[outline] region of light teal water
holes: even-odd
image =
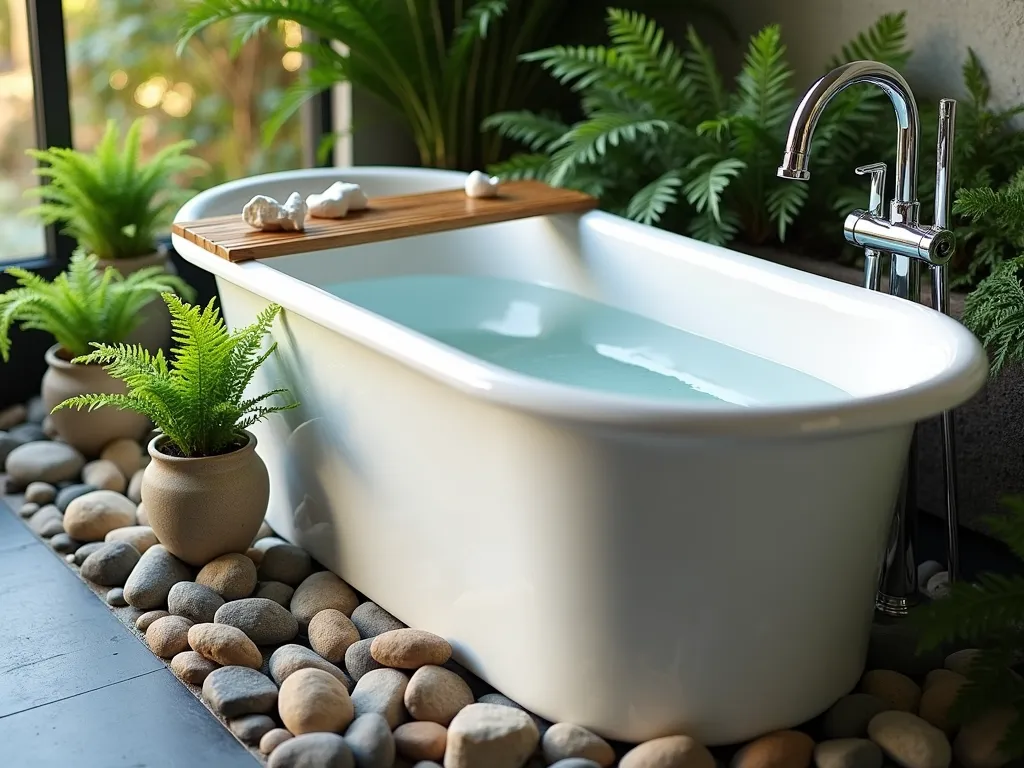
[[[719,401],[742,407],[847,400],[850,395],[812,376],[670,326],[571,293],[529,283],[486,277],[442,275],[412,275],[335,284],[323,287],[336,296],[482,360],[528,376],[562,384],[630,396],[697,403]]]

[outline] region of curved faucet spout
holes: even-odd
[[[833,97],[849,86],[862,83],[870,83],[879,87],[888,95],[892,103],[898,122],[895,197],[891,212],[891,221],[916,224],[918,220],[918,207],[916,195],[919,133],[920,129],[918,109],[912,91],[903,77],[893,68],[876,61],[855,61],[836,68],[815,82],[808,90],[798,106],[791,123],[782,164],[778,169],[778,175],[783,178],[806,180],[810,177],[808,166],[813,132],[822,113]]]

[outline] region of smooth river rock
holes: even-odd
[[[360,640],[359,633],[352,621],[340,610],[329,608],[316,613],[308,623],[307,632],[310,645],[320,656],[334,663],[340,663],[344,660],[346,652],[350,646]]]
[[[863,693],[874,695],[885,703],[887,709],[916,713],[918,709],[922,692],[919,686],[909,677],[893,670],[877,669],[866,672],[861,680],[860,689]]]
[[[447,729],[439,724],[431,722],[418,722],[414,721],[403,724],[393,731],[393,736],[398,754],[411,761],[441,761],[445,751],[447,739]]]
[[[148,526],[136,525],[114,529],[105,535],[105,541],[124,541],[130,544],[141,554],[159,542],[154,531]]]
[[[731,763],[731,768],[808,768],[812,760],[815,743],[807,734],[798,731],[784,730],[767,734],[747,744],[736,753]]]
[[[145,639],[147,644],[154,654],[163,658],[171,658],[180,653],[189,649],[188,632],[192,625],[192,621],[180,616],[170,615],[153,621],[146,631]]]
[[[280,581],[291,586],[296,587],[309,576],[312,570],[312,562],[308,553],[300,547],[285,543],[269,547],[265,550],[262,562],[259,567],[259,579],[265,581]],[[268,537],[257,541],[256,545],[270,541],[274,537]]]
[[[167,598],[168,611],[172,614],[183,616],[198,624],[212,623],[217,610],[224,604],[224,599],[210,588],[191,581],[182,581],[172,585]]]
[[[295,618],[290,612],[274,601],[263,598],[246,598],[227,603],[217,610],[214,619],[216,623],[234,626],[240,629],[257,645],[277,645],[291,641],[298,634],[298,624]]]
[[[259,744],[259,751],[264,755],[270,755],[276,748],[289,739],[293,738],[293,735],[285,729],[281,728],[275,728],[262,737]]]
[[[220,666],[197,652],[189,650],[180,652],[172,658],[170,665],[172,671],[178,678],[187,683],[196,686],[203,686],[205,679]]]
[[[354,758],[344,739],[336,733],[308,733],[286,740],[271,751],[268,768],[355,768]]]
[[[42,538],[49,538],[65,531],[63,521],[63,516],[57,508],[53,505],[46,505],[34,512],[29,520],[29,528]]]
[[[137,504],[141,503],[141,491],[144,474],[144,470],[138,470],[130,478],[126,492],[128,498]]]
[[[524,711],[498,705],[474,703],[461,710],[449,726],[444,768],[477,768],[484,765],[490,768],[521,768],[537,747],[540,737],[538,730],[532,718]],[[368,674],[378,674],[384,670]]]
[[[929,674],[920,702],[918,715],[927,722],[950,735],[956,733],[957,727],[950,719],[949,712],[959,693],[960,688],[967,682],[967,678],[949,670],[935,670]]]
[[[418,668],[409,681],[404,694],[404,702],[407,710],[413,719],[421,721],[429,721],[448,726],[459,711],[474,702],[474,696],[468,684],[457,674],[439,666],[428,665]],[[581,756],[565,754],[561,756]],[[576,726],[565,726],[570,729]]]
[[[356,717],[369,713],[375,713],[384,717],[392,730],[407,720],[404,698],[409,679],[401,672],[394,669],[383,668],[367,672],[357,681],[351,695]]]
[[[358,768],[392,768],[396,755],[396,746],[392,732],[384,718],[376,714],[365,714],[354,720],[345,732],[344,738],[352,753]]]
[[[816,745],[814,752],[814,761],[817,768],[882,768],[883,762],[883,755],[879,746],[870,740],[857,738],[848,738],[825,741]]]
[[[372,638],[389,631],[406,628],[406,625],[372,601],[367,601],[358,605],[352,612],[350,618],[357,629],[361,638],[365,639]]]
[[[592,760],[603,768],[607,768],[615,763],[615,753],[610,744],[601,737],[589,730],[580,726],[568,723],[556,723],[545,731],[541,744],[544,758],[551,763],[570,758],[582,758]],[[410,690],[416,681],[415,674],[410,684]],[[417,675],[428,667],[417,671]]]
[[[9,479],[15,486],[23,488],[34,482],[44,482],[52,485],[76,479],[85,463],[84,457],[76,450],[65,443],[50,441],[35,441],[16,446],[8,455],[4,466]]]
[[[868,730],[869,738],[880,747],[888,758],[904,768],[948,768],[952,758],[952,750],[944,733],[916,715],[902,711],[893,710],[879,713],[869,722]]]
[[[298,621],[301,629],[305,631],[313,617],[320,612],[329,609],[340,611],[347,617],[351,615],[358,604],[358,597],[351,587],[330,571],[322,571],[306,577],[296,588],[290,603],[290,609]],[[267,568],[268,551],[260,567],[261,578],[270,579]],[[270,551],[275,553],[283,549],[277,547]],[[283,579],[275,579],[284,583],[291,583]]]
[[[135,513],[136,505],[121,494],[106,490],[96,490],[85,494],[73,500],[68,506],[64,516],[64,529],[73,537],[81,541],[101,541],[111,530],[135,525],[136,521]]]
[[[707,749],[690,737],[681,735],[658,738],[639,744],[624,755],[619,764],[619,768],[715,768],[715,760]]]
[[[172,555],[161,545],[156,545],[149,548],[141,557],[124,586],[125,598],[130,605],[141,610],[151,610],[165,608],[170,589],[176,583],[190,580],[191,574],[187,565]]]
[[[354,712],[353,703],[344,685],[328,672],[313,668],[306,668],[295,671],[281,685],[278,700],[278,710],[283,724],[294,735],[321,731],[332,732],[343,732],[353,720]]]
[[[29,484],[25,491],[25,501],[42,505],[51,503],[55,500],[57,491],[55,487],[48,483],[38,482],[34,482]]]
[[[1002,752],[999,747],[1007,732],[1019,715],[1015,710],[1003,708],[989,711],[963,727],[958,734],[953,745],[953,753],[962,768],[1000,768],[1010,762],[1013,756]]]
[[[408,628],[389,631],[373,638],[370,648],[371,657],[384,666],[403,669],[415,669],[427,665],[443,665],[451,658],[452,648],[445,639],[426,631]]]
[[[229,729],[240,741],[250,746],[257,746],[261,741],[262,737],[276,727],[275,721],[270,716],[259,714],[252,714],[233,719],[228,723]]]
[[[66,511],[71,502],[75,499],[81,496],[99,489],[90,485],[82,483],[78,483],[62,487],[56,495],[54,503],[62,513]]]
[[[278,689],[269,678],[257,671],[247,667],[235,666],[227,666],[215,670],[204,680],[202,693],[204,701],[219,714],[227,718],[231,718],[251,714],[263,714],[272,713],[277,704]]]
[[[82,469],[82,481],[96,488],[115,492],[123,495],[127,487],[127,479],[113,462],[101,459],[89,462]]]
[[[168,611],[162,610],[152,610],[142,614],[135,620],[135,627],[140,631],[145,632],[151,624],[158,619],[170,615]]]
[[[123,587],[140,560],[140,554],[128,543],[121,541],[108,542],[87,557],[81,565],[81,576],[91,582],[102,586],[113,587]]]
[[[286,608],[290,607],[290,602],[294,592],[294,588],[281,582],[268,581],[258,583],[253,597],[257,597],[269,599],[274,601]]]
[[[382,664],[374,660],[370,654],[373,637],[353,643],[345,652],[345,668],[353,680],[357,681],[370,670],[385,668]]]
[[[285,644],[274,650],[270,657],[268,664],[269,673],[275,682],[280,685],[292,674],[300,669],[311,668],[321,669],[337,678],[346,688],[350,693],[355,684],[340,668],[326,660],[310,649],[297,644]]]
[[[204,566],[197,575],[196,582],[210,588],[228,601],[246,598],[253,594],[257,581],[257,573],[255,565],[244,554],[230,553],[216,558]]]
[[[188,629],[188,642],[192,649],[205,657],[223,666],[242,666],[259,670],[263,662],[262,654],[255,644],[240,630],[229,625],[209,623],[198,623]]]
[[[103,448],[99,459],[113,463],[125,478],[130,478],[141,469],[142,459],[142,450],[139,442],[126,438],[122,438],[113,441]]]

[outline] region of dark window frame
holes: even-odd
[[[24,0],[27,4],[27,12],[33,88],[33,101],[36,147],[73,147],[73,138],[66,40],[62,0]],[[323,163],[317,163],[316,154],[325,136],[333,132],[333,94],[329,89],[307,103],[301,112],[303,143],[303,162],[308,167],[333,165],[329,159]],[[5,262],[3,266],[17,266],[36,271],[51,277],[66,267],[75,246],[75,240],[60,232],[57,224],[49,224],[44,229],[45,254]]]

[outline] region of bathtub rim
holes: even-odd
[[[767,438],[802,435],[870,431],[923,420],[960,405],[981,390],[988,378],[988,359],[977,338],[960,323],[921,305],[845,284],[746,254],[648,227],[599,210],[583,214],[561,214],[607,227],[635,227],[646,236],[668,240],[682,238],[729,261],[850,300],[870,304],[932,324],[944,324],[951,352],[947,366],[937,374],[903,388],[844,401],[741,408],[730,405],[683,403],[619,395],[546,381],[520,374],[472,357],[258,261],[233,263],[209,253],[175,234],[171,244],[186,261],[222,279],[388,357],[471,396],[544,417],[601,426],[631,427],[644,432]],[[264,174],[221,184],[196,195],[177,212],[175,222],[202,218],[193,212],[208,199],[265,182],[309,178],[416,176],[434,180],[450,178],[455,187],[468,175],[462,172],[400,167],[364,166],[353,168],[322,168]]]

